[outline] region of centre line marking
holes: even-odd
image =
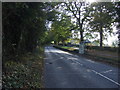
[[[117,82],[105,76],[98,72],[94,70],[92,70],[93,72],[106,79],[110,81],[119,86],[120,86],[120,84]],[[76,61],[72,60],[73,61],[81,65],[81,66],[84,65],[79,62],[77,61],[79,60],[74,60]]]
[[[112,82],[118,85],[119,87],[120,85],[118,82],[117,82],[105,76],[100,73],[95,71],[96,70],[91,70],[94,72],[99,75]]]

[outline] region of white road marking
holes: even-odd
[[[98,72],[94,70],[92,70],[93,72],[106,79],[110,81],[119,86],[120,86],[120,84],[117,82],[105,76]],[[77,60],[71,60],[81,65],[82,66],[84,64],[82,64]],[[59,51],[59,52],[69,54],[69,53],[63,51]],[[89,61],[91,61],[90,59]],[[58,52],[58,51],[57,50],[57,52]],[[71,53],[71,55],[72,55],[72,54]],[[87,61],[88,61],[88,60],[87,59]]]
[[[78,59],[73,57],[69,57],[67,59],[72,60],[76,60]]]
[[[93,72],[99,75],[112,82],[118,85],[119,87],[120,85],[118,82],[117,82],[105,76],[98,72],[94,70],[92,70]]]
[[[114,71],[112,70],[108,70],[106,71],[100,72],[102,73],[106,73]]]
[[[89,59],[85,59],[88,61],[92,63],[94,63],[96,62]]]
[[[78,60],[72,60],[72,61],[77,63],[81,65],[82,67],[83,63],[82,65],[79,61],[78,63]]]

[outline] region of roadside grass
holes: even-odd
[[[70,50],[71,51],[77,50],[73,47],[63,46],[61,46],[61,48]]]
[[[86,50],[88,55],[91,55],[104,58],[110,60],[114,61],[118,61],[118,52],[117,51],[115,52],[104,50],[98,50],[94,49],[92,50]]]
[[[78,53],[79,51],[73,47],[63,46],[56,46],[54,47],[58,47],[58,48],[63,50],[64,48],[64,51],[67,51],[72,53],[75,54],[88,58],[96,61],[105,63],[115,66],[119,67],[120,63],[117,54],[118,56],[117,52],[105,51],[106,50],[99,51],[101,50],[92,50],[95,52],[91,52],[87,51],[84,55],[82,55]]]
[[[2,88],[21,88],[25,89],[30,88],[41,88],[43,87],[42,83],[42,79],[43,65],[43,54],[44,50],[41,46],[40,49],[39,47],[35,53],[27,53],[16,58],[17,60],[18,61],[14,60],[9,60],[9,58],[6,59],[4,64],[4,70],[6,71],[3,71],[2,76]]]

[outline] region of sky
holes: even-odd
[[[102,41],[106,44],[110,45],[111,47],[112,43],[113,42],[118,41],[118,35],[117,34],[110,36],[111,35],[108,36],[107,40]],[[117,30],[114,26],[113,31],[114,32],[115,32],[116,34]]]

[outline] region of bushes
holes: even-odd
[[[116,47],[105,47],[93,46],[87,46],[87,49],[91,49],[100,50],[104,51],[102,50],[107,51],[117,52],[118,48]]]
[[[36,50],[39,52],[32,54],[33,53],[28,53],[24,55],[22,55],[22,56],[15,59],[19,59],[18,58],[21,60],[19,61],[11,60],[7,60],[5,63],[5,71],[3,73],[3,88],[39,88],[43,87],[42,82],[42,74],[43,64],[43,48],[41,48],[42,49],[41,51],[40,49],[40,48],[38,49]],[[42,53],[39,53],[40,52]]]

